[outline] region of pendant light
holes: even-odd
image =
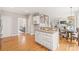
[[[70,7],[71,15],[72,17],[72,7]]]
[[[72,7],[70,7],[70,16],[67,18],[70,20],[72,20]]]

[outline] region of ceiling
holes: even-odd
[[[0,7],[0,10],[10,12],[22,14],[34,13],[37,12],[42,13],[46,13],[46,12],[48,9],[49,8],[45,8],[39,7],[40,8],[36,7]]]
[[[57,15],[58,16],[62,16],[67,14],[70,13],[70,7],[0,7],[0,10],[3,11],[16,13],[25,15],[29,13],[31,13],[32,14],[37,12],[43,14],[47,14],[53,16]],[[78,12],[79,10],[79,8],[75,7],[73,8],[73,12]]]

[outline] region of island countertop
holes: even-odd
[[[53,33],[58,31],[58,29],[52,29],[45,28],[41,29],[36,29],[35,31],[45,32],[46,33],[53,34]]]

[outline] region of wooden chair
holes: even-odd
[[[66,38],[67,37],[67,33],[66,30],[63,30],[59,29],[60,40],[62,38],[60,37]]]
[[[79,29],[77,27],[77,31],[73,33],[72,34],[72,40],[74,40],[78,41],[78,46],[79,44],[79,36],[78,32],[79,34]]]

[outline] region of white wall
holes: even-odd
[[[20,14],[20,16],[15,14],[9,13],[4,14],[6,13],[2,13],[1,16],[3,28],[2,31],[2,35],[3,33],[2,37],[6,37],[18,35],[18,17],[23,17],[25,16],[21,16]]]
[[[27,32],[30,34],[34,34],[34,30],[33,23],[32,15],[31,14],[29,15],[27,21],[28,19],[27,26]]]
[[[47,14],[49,15],[51,20],[56,19],[54,18],[61,17],[66,18],[71,15],[71,9],[68,7],[50,7],[52,8],[48,8]],[[76,8],[73,8],[73,13],[72,13],[74,16],[74,12],[76,11]]]
[[[79,27],[79,15],[77,15],[77,20],[76,23],[78,29]]]
[[[6,16],[1,16],[3,28],[2,27],[2,32],[3,36],[2,34],[3,37],[10,36],[12,32],[11,28],[12,30],[12,27],[11,25],[13,24],[11,22],[13,21],[11,19],[13,18]]]

